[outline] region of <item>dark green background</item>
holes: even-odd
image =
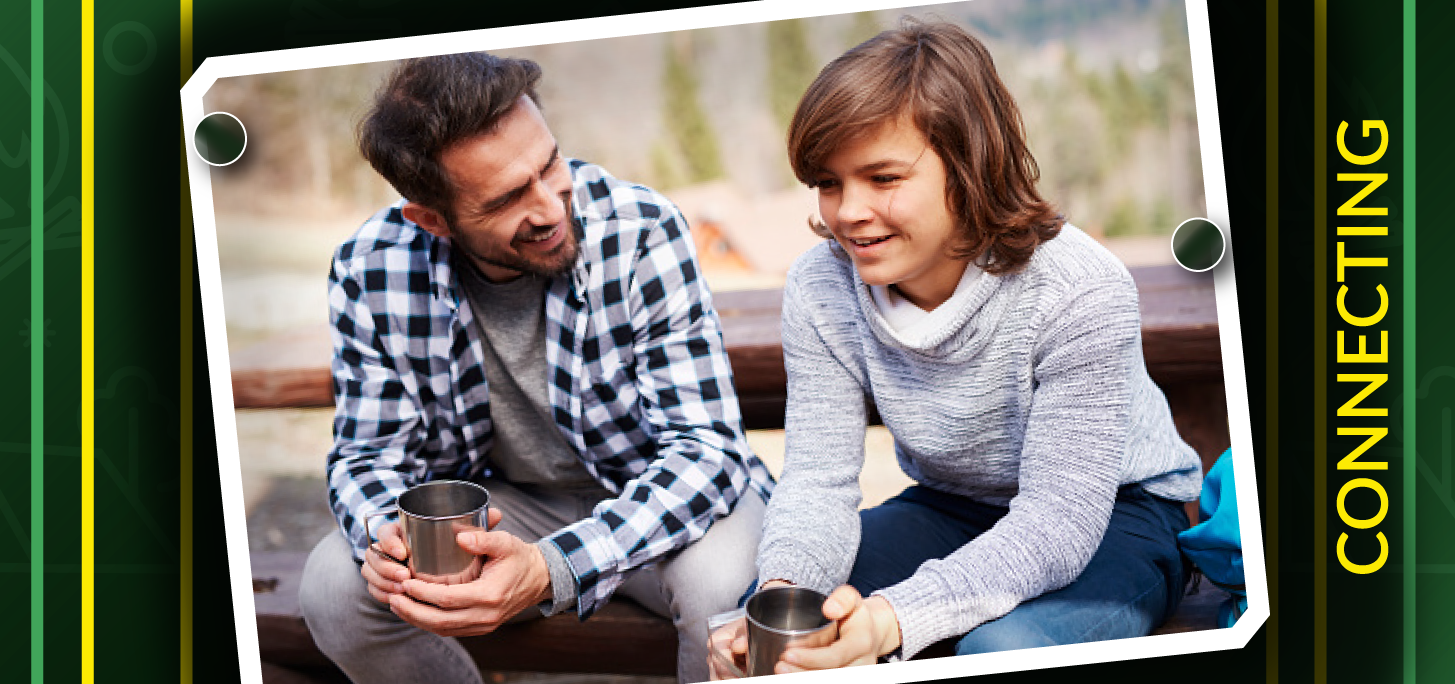
[[[1266,521],[1270,517],[1266,449],[1268,333],[1266,287],[1278,285],[1278,566],[1275,573],[1279,679],[1310,682],[1317,654],[1313,638],[1314,469],[1328,469],[1329,619],[1327,669],[1330,682],[1388,682],[1402,678],[1403,461],[1399,447],[1403,300],[1401,215],[1390,212],[1391,237],[1360,246],[1392,260],[1381,281],[1392,295],[1390,380],[1370,405],[1391,406],[1390,470],[1379,476],[1391,493],[1391,512],[1381,528],[1392,541],[1390,564],[1370,578],[1351,577],[1332,560],[1339,524],[1332,500],[1344,478],[1313,454],[1313,348],[1322,342],[1333,359],[1333,211],[1347,195],[1331,175],[1342,169],[1331,137],[1341,119],[1384,118],[1394,137],[1379,170],[1391,173],[1383,204],[1399,208],[1404,172],[1400,7],[1338,0],[1329,7],[1328,136],[1313,139],[1313,3],[1283,1],[1279,21],[1279,262],[1267,265],[1265,96],[1265,4],[1209,1],[1249,400]],[[100,681],[172,681],[179,677],[179,441],[183,196],[179,102],[179,5],[146,0],[98,7],[95,16],[97,676]],[[79,519],[80,295],[80,10],[78,2],[46,6],[45,75],[55,95],[46,118],[45,171],[58,179],[46,199],[46,330],[46,679],[73,682],[80,674]],[[1428,2],[1420,6],[1419,190],[1426,196],[1419,232],[1418,449],[1427,471],[1416,480],[1419,506],[1419,675],[1431,683],[1455,677],[1449,620],[1441,610],[1455,594],[1449,428],[1455,381],[1455,346],[1450,343],[1451,239],[1433,208],[1452,180],[1447,156],[1455,145],[1442,120],[1450,109],[1448,66],[1455,58],[1445,32],[1455,15],[1448,5]],[[29,166],[11,164],[29,127],[30,11],[27,2],[0,6],[0,45],[22,73],[0,66],[0,285],[0,344],[8,381],[0,402],[0,456],[9,475],[0,482],[0,569],[6,591],[0,593],[0,680],[23,681],[29,659],[29,346]],[[194,0],[194,65],[211,56],[662,9],[686,3],[608,2],[562,5],[366,0]],[[194,597],[195,681],[235,681],[236,666],[200,310],[194,300]],[[1193,682],[1263,679],[1267,627],[1242,650],[989,677],[979,681],[1032,682],[1084,677]],[[148,67],[133,76],[116,72],[102,55],[106,34],[121,22],[138,22],[155,38],[155,53]],[[1328,254],[1314,253],[1313,187],[1329,184]],[[141,64],[148,48],[142,35],[128,30],[114,38],[112,56],[123,65]],[[1326,288],[1330,328],[1322,341],[1314,335],[1314,287]],[[1333,437],[1333,411],[1348,394],[1329,379],[1330,455],[1348,448]],[[1328,174],[1314,174],[1315,144],[1328,146]],[[1328,259],[1327,282],[1314,282],[1316,258]]]

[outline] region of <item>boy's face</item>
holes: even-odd
[[[958,235],[957,223],[946,202],[947,168],[909,117],[901,117],[848,141],[826,158],[823,171],[815,178],[821,219],[851,258],[861,278],[866,284],[881,286],[895,285],[908,300],[927,310],[935,308],[952,294],[963,272],[967,260],[952,256]]]

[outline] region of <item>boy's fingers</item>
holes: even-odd
[[[795,648],[785,651],[781,664],[786,664],[794,668],[790,671],[830,669],[842,667],[849,664],[854,659],[845,642],[841,640],[827,646],[815,648]]]
[[[825,602],[823,608],[823,615],[830,620],[839,620],[844,618],[856,611],[862,603],[862,597],[851,585],[843,585],[834,590]]]

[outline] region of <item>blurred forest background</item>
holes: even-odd
[[[785,126],[801,93],[823,65],[848,48],[899,22],[899,16],[935,17],[963,24],[988,45],[1003,79],[1018,100],[1042,175],[1041,190],[1075,224],[1106,241],[1130,264],[1170,262],[1165,238],[1182,219],[1205,214],[1187,29],[1182,0],[981,0],[972,2],[510,49],[498,53],[537,60],[545,74],[540,90],[546,117],[565,154],[600,164],[616,176],[660,189],[681,206],[696,234],[708,280],[717,290],[778,286],[792,259],[817,240],[804,225],[815,207],[813,193],[793,181],[784,150]],[[242,161],[212,171],[230,331],[241,342],[256,341],[283,328],[321,321],[327,262],[332,249],[374,211],[398,197],[362,160],[354,145],[355,126],[392,63],[367,64],[223,79],[206,95],[207,110],[232,112],[248,126],[248,147]]]
[[[692,227],[705,276],[714,290],[778,287],[794,258],[819,240],[805,226],[816,205],[813,193],[795,182],[785,159],[785,128],[797,99],[824,63],[908,15],[960,22],[986,43],[1023,114],[1046,198],[1130,265],[1171,263],[1168,236],[1182,219],[1205,214],[1186,18],[1182,0],[979,0],[975,2],[501,50],[500,54],[529,58],[543,65],[542,109],[565,154],[600,164],[619,177],[653,186],[679,204]],[[232,367],[325,368],[329,362],[325,281],[331,253],[365,218],[398,197],[362,160],[354,145],[355,126],[392,63],[367,64],[224,79],[205,96],[206,111],[230,111],[248,127],[247,153],[236,164],[211,170]],[[322,476],[330,441],[331,409],[256,409],[236,411],[251,549],[305,551],[333,526]],[[862,484],[865,506],[883,502],[908,483],[895,462],[892,439],[882,427],[870,429]],[[776,474],[782,464],[783,431],[753,431],[748,440]]]

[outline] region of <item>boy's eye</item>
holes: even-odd
[[[871,177],[872,181],[879,184],[887,184],[895,182],[901,179],[901,177],[897,175],[876,175]]]
[[[817,189],[831,189],[837,186],[837,180],[825,178],[816,180],[813,187]]]

